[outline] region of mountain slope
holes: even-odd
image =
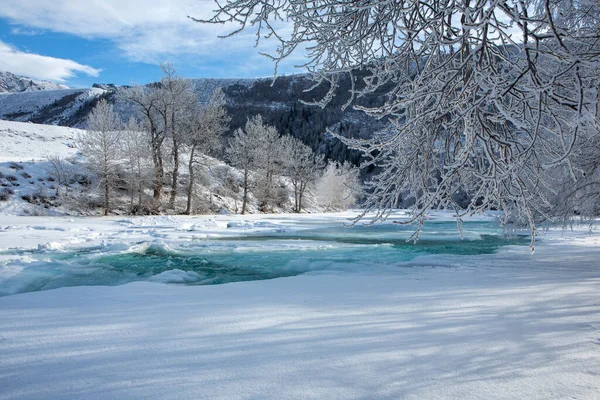
[[[84,127],[87,116],[100,97],[107,96],[111,92],[98,88],[74,89],[48,90],[30,92],[8,93],[0,93],[0,119],[12,121],[27,122],[74,127]]]
[[[13,74],[13,73],[5,71],[0,71],[0,93],[28,92],[33,91],[54,90],[67,89],[67,86],[63,85],[41,80],[37,80]]]
[[[276,127],[281,134],[289,134],[300,139],[314,150],[325,155],[329,159],[352,162],[358,164],[360,156],[357,152],[349,150],[338,140],[327,134],[328,130],[352,137],[367,137],[386,126],[387,121],[370,118],[366,114],[351,107],[342,110],[342,106],[347,102],[351,82],[343,77],[340,81],[339,94],[324,108],[306,105],[303,101],[319,100],[326,94],[328,87],[323,85],[308,93],[304,91],[314,83],[307,76],[300,74],[278,77],[274,84],[271,78],[249,79],[191,79],[192,84],[200,102],[207,103],[215,88],[221,88],[226,96],[228,113],[231,117],[230,129],[225,136],[229,136],[236,129],[244,126],[249,117],[261,114],[267,123]],[[90,89],[73,89],[49,91],[0,94],[0,119],[58,125],[80,128],[85,128],[88,114],[101,97],[115,104],[117,96],[113,95],[118,88],[113,85],[98,85]],[[385,101],[384,96],[376,92],[359,99],[358,103],[364,106],[380,105]],[[120,102],[116,108],[123,120],[128,120],[136,111],[132,105]]]

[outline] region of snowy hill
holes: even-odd
[[[64,207],[54,199],[58,184],[53,176],[52,166],[47,157],[58,156],[64,159],[73,159],[77,152],[74,144],[77,136],[85,132],[77,129],[54,126],[0,120],[0,214],[8,215],[39,214],[48,215],[68,213],[69,206]],[[80,172],[83,167],[68,163],[74,172]]]
[[[0,93],[6,93],[38,91],[49,90],[56,90],[67,89],[67,86],[47,81],[37,80],[13,74],[13,73],[5,71],[0,71]]]
[[[29,122],[76,127],[84,127],[87,116],[100,97],[105,96],[111,92],[98,88],[72,89],[48,90],[31,92],[5,93],[0,93],[0,119],[24,122]]]
[[[77,135],[85,135],[87,131],[74,128],[0,120],[0,215],[92,215],[100,213],[98,198],[98,186],[94,176],[86,167],[85,160],[79,153],[76,147]],[[198,174],[199,183],[196,189],[196,212],[201,213],[219,212],[234,213],[239,212],[241,207],[239,183],[243,175],[239,170],[215,158],[204,156],[201,163],[204,167]],[[126,187],[118,187],[114,193],[116,201],[114,213],[127,213],[130,206],[128,193]],[[312,212],[321,210],[315,204],[314,196],[308,192],[305,199],[305,210]],[[184,188],[180,188],[174,213],[181,212],[185,207],[186,198],[184,194]],[[249,195],[248,213],[255,213],[259,211],[258,202],[251,191]],[[188,179],[184,166],[180,170],[182,181]],[[277,208],[275,212],[290,211],[286,208]],[[58,176],[57,168],[61,168],[63,177]],[[151,202],[151,192],[144,195]],[[293,204],[293,198],[289,198],[288,204]],[[294,192],[288,188],[290,195]]]
[[[69,157],[75,155],[76,151],[74,143],[77,135],[85,132],[78,129],[47,125],[17,122],[0,120],[0,163],[37,161],[44,160],[47,156],[52,155],[59,154],[64,157]]]

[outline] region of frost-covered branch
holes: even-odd
[[[555,194],[564,184],[571,187],[589,173],[586,164],[576,157],[584,146],[598,136],[600,56],[600,4],[593,0],[492,0],[488,1],[456,0],[391,1],[359,0],[349,1],[329,0],[230,0],[219,3],[210,23],[234,24],[233,34],[242,29],[256,29],[258,41],[273,36],[280,43],[273,58],[277,63],[299,47],[308,48],[306,68],[314,72],[318,83],[326,82],[331,89],[318,105],[324,106],[336,93],[337,75],[362,69],[362,83],[352,88],[352,99],[383,89],[387,96],[386,102],[375,107],[357,107],[373,117],[391,120],[390,128],[366,140],[338,137],[351,147],[363,151],[366,165],[377,165],[382,172],[366,184],[366,211],[377,210],[375,221],[385,218],[389,209],[408,197],[414,202],[413,216],[409,222],[422,222],[430,211],[441,208],[456,210],[457,218],[491,209],[503,209],[510,217],[525,221],[535,233],[536,221],[552,217],[557,207]],[[472,200],[466,207],[454,200],[458,192],[467,192]],[[276,30],[286,20],[287,36]]]

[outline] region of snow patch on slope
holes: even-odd
[[[72,156],[76,153],[75,142],[77,135],[86,131],[78,129],[47,125],[0,120],[0,163],[7,162],[22,162],[36,160],[43,160],[49,155],[59,154],[63,157],[67,157]]]
[[[48,90],[32,92],[8,93],[0,93],[0,119],[25,122],[30,121],[34,122],[41,121],[54,125],[82,126],[85,115],[78,119],[77,114],[87,105],[96,98],[106,93],[106,90],[98,88],[91,88],[89,89],[74,89]]]
[[[12,93],[17,92],[25,92],[49,90],[55,90],[68,89],[68,86],[47,81],[40,80],[36,80],[22,76],[13,74],[13,73],[5,71],[0,71],[0,93],[4,93],[8,92]]]

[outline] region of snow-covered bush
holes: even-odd
[[[355,205],[358,193],[360,192],[360,186],[358,176],[358,169],[352,166],[348,163],[341,164],[336,162],[330,162],[327,166],[321,178],[317,182],[316,187],[317,203],[327,211],[337,211],[346,210]]]

